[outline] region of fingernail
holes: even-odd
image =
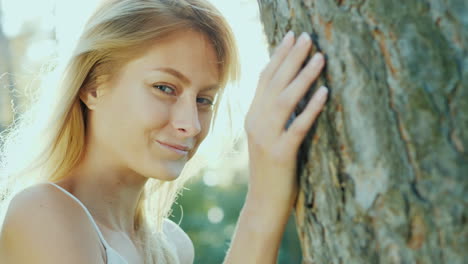
[[[327,97],[326,96],[328,93],[328,88],[324,87],[326,86],[321,86],[317,92],[319,97],[323,99]]]
[[[309,39],[310,41],[310,37],[308,33],[304,32],[300,35],[299,41],[300,43],[304,43],[308,41]]]
[[[284,37],[283,42],[284,42],[289,39],[293,37],[294,35],[294,31],[291,30],[290,29]]]
[[[317,54],[316,52],[312,58],[313,63],[315,63],[323,59],[323,55],[319,52],[317,52]]]

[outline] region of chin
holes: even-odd
[[[148,178],[152,178],[163,181],[173,181],[179,178],[181,174],[184,167],[183,164],[163,164],[165,165],[154,169],[149,175],[152,175]]]
[[[160,180],[165,181],[169,181],[167,182],[173,181],[179,178],[181,174],[180,173],[176,174],[171,174],[169,173],[164,176],[166,177],[160,177],[159,176]]]

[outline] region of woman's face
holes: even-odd
[[[219,82],[219,75],[215,50],[202,33],[191,31],[175,33],[166,39],[155,42],[144,55],[125,64],[118,75],[107,85],[101,86],[103,96],[98,98],[95,109],[89,112],[90,132],[91,140],[99,150],[104,159],[111,160],[121,169],[132,171],[144,176],[164,180],[173,180],[179,175],[185,164],[194,154],[199,145],[207,135],[213,112],[211,104],[214,100]]]

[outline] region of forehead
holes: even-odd
[[[137,71],[141,73],[146,73],[162,67],[175,69],[188,77],[189,80],[195,84],[203,85],[210,84],[215,84],[219,82],[220,76],[218,60],[215,49],[212,44],[205,35],[190,30],[173,33],[169,36],[162,39],[153,41],[146,49],[141,56],[129,62],[124,68]]]

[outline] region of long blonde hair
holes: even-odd
[[[82,157],[85,144],[86,109],[79,98],[79,93],[88,87],[98,85],[112,76],[126,62],[142,53],[149,43],[183,29],[193,29],[205,34],[212,43],[218,57],[222,88],[230,81],[237,80],[239,72],[238,55],[232,31],[220,12],[212,5],[204,0],[107,0],[100,5],[87,22],[74,51],[63,66],[57,66],[55,70],[61,73],[56,85],[48,85],[42,87],[27,110],[7,129],[0,136],[0,172],[0,223],[2,222],[8,203],[17,192],[32,185],[46,181],[57,181],[66,178]],[[163,220],[168,216],[172,205],[187,178],[183,175],[173,182],[164,182],[152,179],[148,180],[139,201],[135,217],[135,228],[145,253],[145,263],[176,263],[177,259],[174,254],[174,250],[168,250],[162,231]],[[215,116],[218,109],[215,105]]]

